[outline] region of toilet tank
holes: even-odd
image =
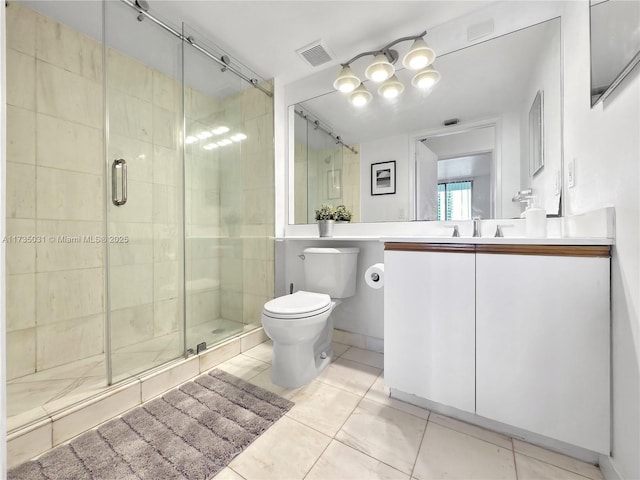
[[[312,292],[328,294],[331,298],[346,298],[355,295],[356,283],[358,248],[305,248],[304,253],[304,263],[305,289]]]

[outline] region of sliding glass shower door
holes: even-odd
[[[210,346],[260,326],[260,316],[264,303],[273,297],[273,247],[274,197],[273,150],[273,104],[270,84],[257,80],[256,74],[209,42],[193,28],[183,25],[184,48],[185,152],[185,226],[186,332],[187,348]]]
[[[184,354],[184,325],[182,147],[182,40],[146,18],[138,19],[135,11],[123,2],[104,2],[107,130],[106,154],[107,230],[107,274],[109,331],[110,381],[113,383],[171,360]]]

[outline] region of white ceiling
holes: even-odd
[[[330,1],[302,0],[293,1],[267,0],[244,1],[240,0],[210,1],[206,0],[149,0],[150,12],[180,32],[185,22],[189,34],[193,33],[198,43],[213,44],[232,56],[234,60],[252,70],[264,79],[277,78],[285,84],[339,64],[361,52],[377,48],[400,37],[416,34],[496,2],[483,0],[463,1],[452,0],[392,1],[361,0],[355,1],[334,0]],[[101,40],[101,3],[96,0],[23,0],[31,7],[96,39]],[[113,40],[108,43],[128,45],[126,53],[160,70],[161,62],[153,60],[154,49],[138,39],[146,38],[136,29],[135,12],[131,10],[131,21],[108,22],[107,32]],[[315,68],[307,64],[295,51],[317,40],[323,40],[334,56],[334,60]],[[121,36],[120,41],[113,41],[115,35]],[[143,31],[154,27],[141,26]],[[113,4],[120,0],[107,0]],[[116,11],[114,6],[107,11]]]
[[[235,0],[231,1],[149,0],[150,12],[159,15],[175,24],[184,21],[266,79],[276,77],[285,83],[310,75],[316,70],[301,59],[294,51],[322,38],[335,55],[334,61],[317,67],[321,69],[338,64],[361,52],[377,48],[397,38],[419,33],[495,2],[478,0],[472,1],[316,1],[312,0],[280,1],[269,0],[255,1]]]

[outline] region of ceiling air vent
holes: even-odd
[[[297,50],[296,53],[302,57],[307,63],[313,67],[316,67],[331,61],[333,59],[330,51],[322,41],[319,40]]]

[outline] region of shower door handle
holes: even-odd
[[[119,206],[124,205],[127,201],[127,165],[125,159],[115,159],[112,165],[112,201],[114,205]],[[118,169],[122,172],[121,176],[122,180],[121,186],[122,197],[118,200]]]

